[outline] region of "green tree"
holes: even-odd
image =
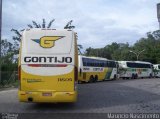
[[[1,56],[4,57],[11,54],[12,56],[15,52],[15,48],[16,50],[17,44],[15,42],[13,43],[10,42],[6,39],[3,40],[2,38],[1,45]]]
[[[158,31],[149,32],[147,33],[147,37],[145,38],[141,38],[132,46],[131,46],[127,43],[117,43],[113,42],[112,44],[107,45],[103,48],[95,49],[90,47],[86,49],[85,54],[87,56],[96,56],[103,57],[108,59],[119,60],[137,60],[136,55],[128,51],[130,51],[131,50],[138,53],[140,51],[145,50],[144,52],[140,54],[139,59],[139,60],[143,61],[147,61],[155,64],[158,63],[160,63],[160,30],[156,30]]]
[[[17,70],[17,63],[14,63],[13,60],[13,56],[15,53],[15,43],[12,43],[10,42],[6,39],[3,40],[3,38],[0,45],[1,45],[1,57],[0,61],[1,67],[1,79],[3,80],[0,80],[0,85],[4,85],[4,83],[5,85],[4,80],[8,80],[10,77],[12,73],[12,71]]]
[[[144,49],[146,50],[140,55],[140,59],[144,61],[148,61],[154,63],[160,63],[160,32],[159,30],[157,31],[149,32],[148,31],[147,36],[146,38],[142,38],[134,44],[133,49],[138,52],[139,51],[143,50]]]

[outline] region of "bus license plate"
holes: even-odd
[[[42,93],[42,96],[52,96],[52,93]]]

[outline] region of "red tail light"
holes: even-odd
[[[66,67],[68,65],[66,64],[28,64],[28,66],[33,67]]]
[[[20,81],[21,77],[21,66],[19,66],[18,69],[18,78]]]

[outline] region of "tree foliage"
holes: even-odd
[[[14,54],[17,54],[17,49],[16,51],[17,47],[18,47],[16,42],[12,43],[6,40],[7,39],[3,40],[2,38],[1,45],[1,57],[0,61],[1,67],[1,71],[13,71],[15,68],[16,70],[17,64],[13,62]]]
[[[127,43],[118,43],[114,42],[110,45],[107,45],[103,48],[90,48],[92,47],[87,48],[84,55],[88,56],[92,56],[103,57],[108,59],[119,60],[136,60],[136,55],[128,51],[130,51],[131,50],[138,53],[140,51],[144,50],[144,52],[140,54],[139,59],[139,60],[152,62],[153,63],[160,63],[160,30],[156,30],[158,31],[148,32],[146,38],[142,38],[136,42],[133,46],[131,46]]]
[[[4,57],[11,54],[11,55],[15,55],[13,54],[17,53],[17,50],[16,50],[19,46],[17,42],[12,43],[10,42],[6,39],[3,40],[2,38],[1,45],[1,56]]]

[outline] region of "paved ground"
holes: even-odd
[[[125,113],[129,112],[134,113],[139,112],[150,113],[155,112],[159,113],[160,111],[160,79],[156,78],[158,79],[145,79],[127,80],[123,80],[109,81],[86,84],[79,84],[79,93],[78,102],[74,104],[63,103],[59,104],[42,104],[26,103],[22,103],[18,102],[17,95],[17,89],[8,90],[4,91],[0,91],[0,112],[5,112],[5,113],[9,112],[20,113],[26,112],[31,113],[36,113],[69,112],[86,112],[84,113],[93,112],[99,112],[97,113],[106,112],[114,112]]]

